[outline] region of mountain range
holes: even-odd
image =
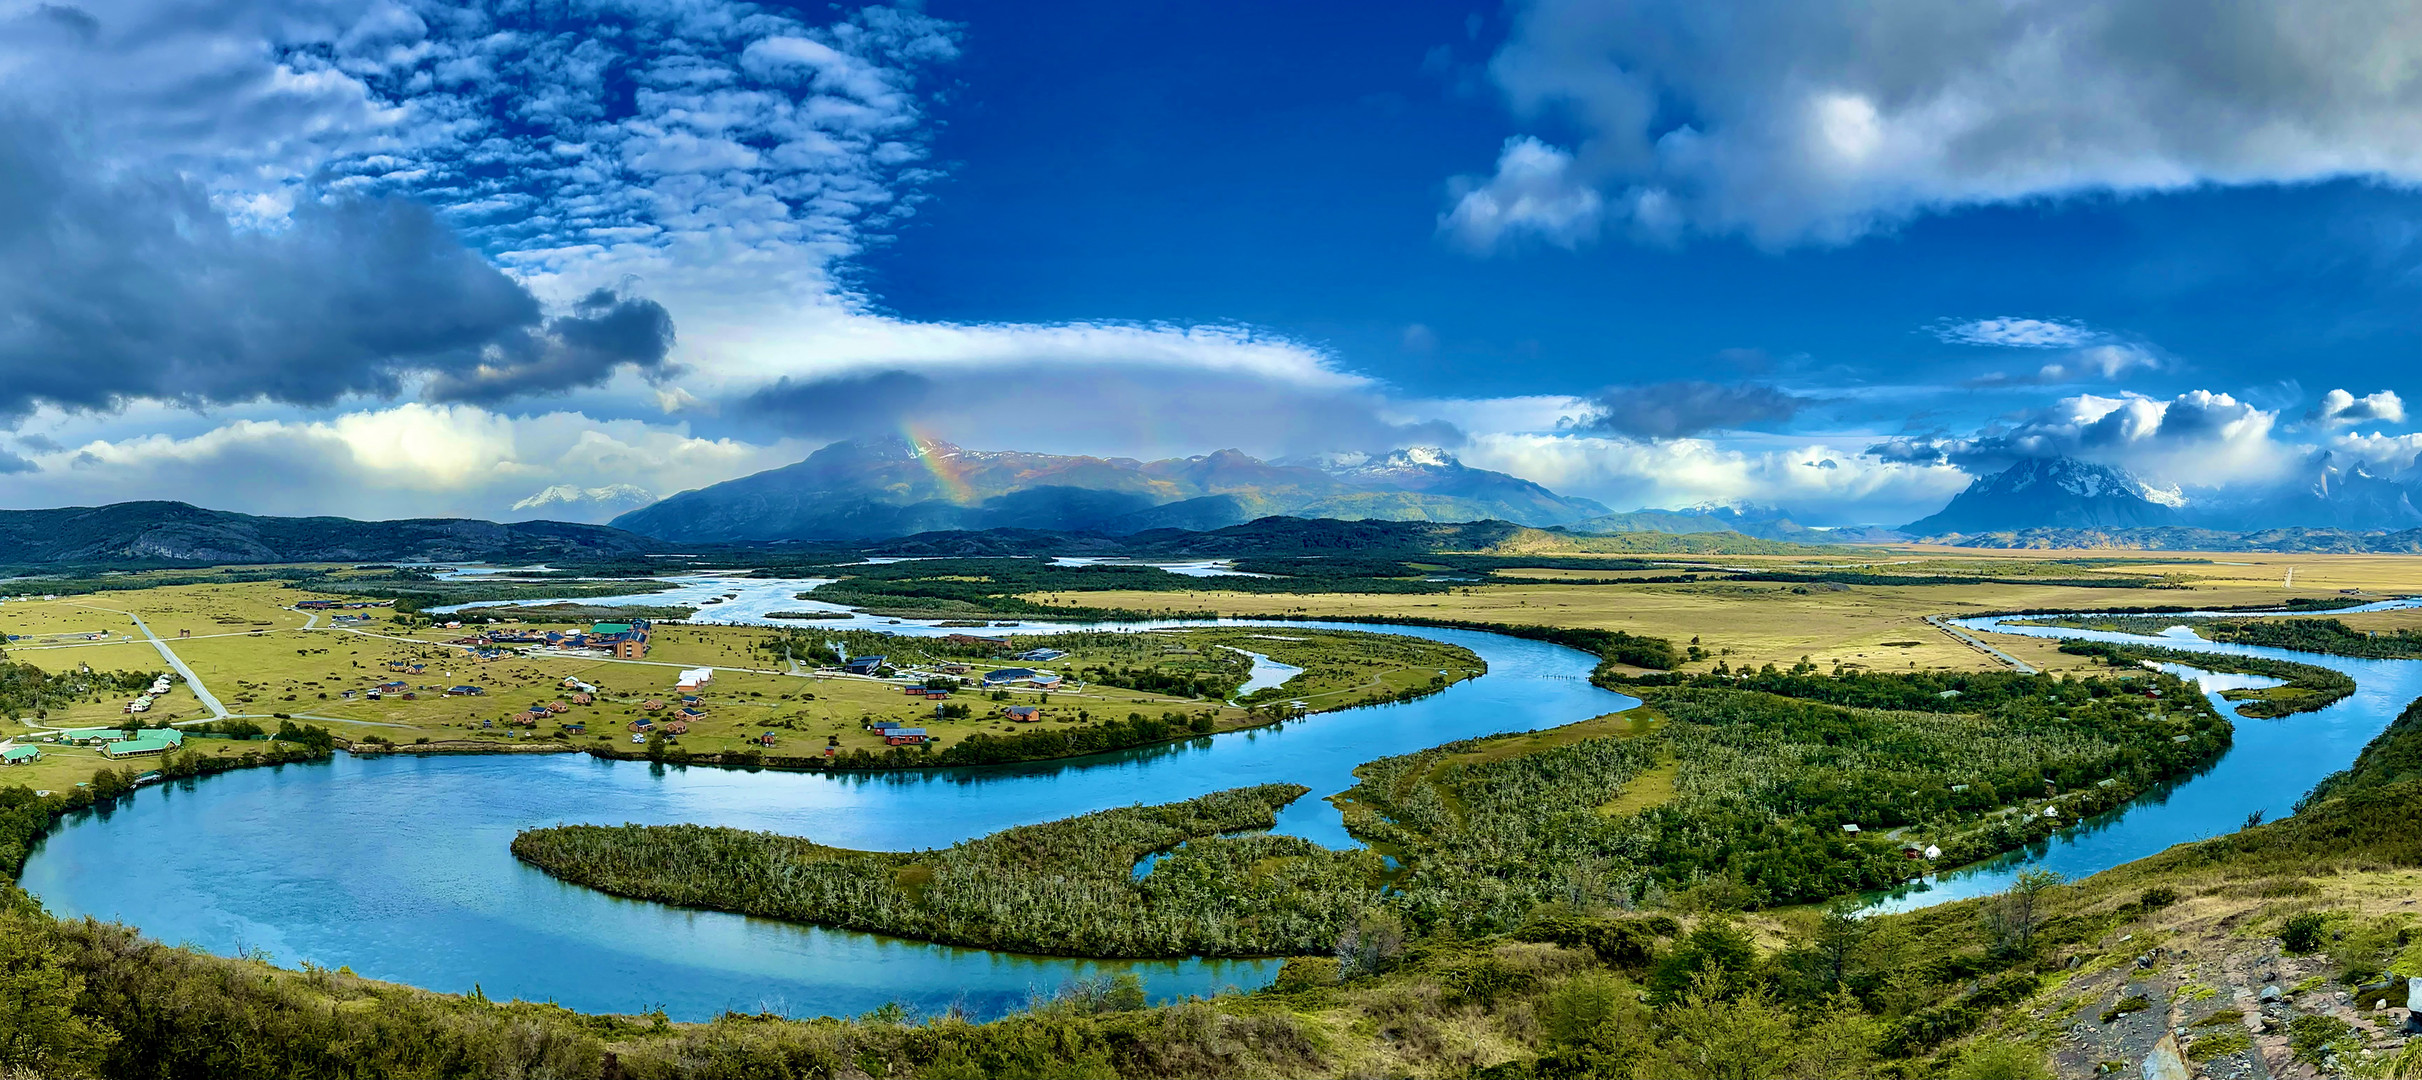
[[[2400,479],[2374,475],[2360,464],[2342,465],[2325,453],[2314,461],[2308,479],[2241,495],[2218,492],[2189,496],[2177,488],[2159,489],[2118,468],[2062,457],[2022,459],[2001,472],[1977,479],[1940,511],[1901,528],[1908,535],[1973,543],[1984,537],[2029,535],[2027,546],[2040,546],[2064,538],[2083,540],[2090,534],[2108,539],[2135,538],[2128,546],[2166,546],[2194,535],[2201,544],[2229,534],[2272,534],[2275,541],[2300,546],[2318,532],[2352,534],[2401,532],[2422,527],[2422,515],[2412,496],[2422,489],[2422,475]]]
[[[468,519],[413,519],[371,522],[332,517],[266,517],[206,509],[179,502],[154,501],[38,510],[0,511],[0,565],[251,564],[285,562],[532,560],[561,557],[595,558],[655,551],[662,545],[647,538],[604,526],[542,521],[504,524]]]
[[[1344,455],[1284,462],[1266,462],[1235,450],[1157,461],[966,449],[940,441],[889,437],[832,443],[798,463],[675,495],[612,519],[612,526],[670,542],[703,543],[880,539],[929,532],[1010,528],[1122,535],[1162,528],[1206,531],[1277,515],[1301,518],[1455,522],[1500,520],[1533,526],[1567,525],[1609,513],[1602,503],[1557,494],[1529,480],[1465,466],[1443,450],[1416,447],[1382,455]]]

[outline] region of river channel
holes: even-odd
[[[514,860],[507,845],[518,830],[561,823],[697,823],[772,831],[855,848],[898,850],[937,847],[1007,828],[1118,806],[1170,802],[1237,786],[1292,781],[1313,791],[1281,813],[1278,830],[1341,848],[1353,845],[1328,797],[1352,786],[1355,765],[1476,735],[1559,726],[1637,704],[1587,682],[1596,658],[1559,646],[1479,632],[1408,626],[1244,621],[1248,625],[1376,631],[1429,638],[1473,649],[1489,673],[1414,702],[1362,707],[1156,748],[1037,766],[867,774],[756,773],[596,760],[583,755],[379,757],[245,771],[145,788],[112,811],[74,815],[38,847],[21,880],[54,914],[121,920],[159,939],[220,953],[265,952],[279,965],[313,964],[444,991],[554,1002],[587,1012],[663,1010],[676,1019],[702,1020],[724,1011],[853,1016],[893,1001],[930,1014],[955,1007],[977,1017],[999,1016],[1071,979],[1132,970],[1157,1000],[1261,985],[1275,975],[1276,961],[1096,962],[961,949],[620,899],[559,882]],[[767,611],[821,607],[793,598],[816,582],[713,580],[635,599],[669,602],[743,594],[702,610],[697,621],[759,623]],[[859,615],[844,624],[918,635],[953,631]],[[993,632],[1042,634],[1073,626],[1029,624]]]
[[[2130,803],[2076,824],[2035,845],[1874,898],[1873,910],[1905,910],[2004,891],[2021,871],[2043,868],[2074,879],[2148,856],[2171,846],[2238,831],[2255,812],[2270,821],[2289,816],[2296,801],[2326,775],[2344,768],[2407,704],[2422,695],[2422,661],[2365,659],[2208,641],[2181,631],[2149,636],[2042,626],[2011,625],[2012,616],[1955,620],[1968,630],[2037,637],[2134,643],[2202,653],[2268,657],[2335,669],[2355,678],[2354,694],[2324,709],[2273,719],[2242,718],[2219,693],[2227,688],[2270,683],[2241,675],[2172,671],[2195,676],[2216,709],[2235,727],[2231,748],[2207,769],[2155,789]],[[2245,615],[2241,612],[2197,612],[2175,616],[2189,630],[2202,619]],[[2343,611],[2385,610],[2417,606],[2399,599]]]

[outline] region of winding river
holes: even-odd
[[[2322,710],[2273,719],[2244,718],[2218,694],[2227,688],[2270,684],[2247,676],[2171,668],[2173,673],[2194,677],[2218,710],[2233,721],[2236,730],[2230,750],[2204,770],[2154,790],[2128,804],[2083,821],[2033,846],[1875,898],[1874,910],[1906,910],[2005,890],[2021,871],[2042,868],[2074,879],[2148,856],[2174,845],[2238,831],[2255,812],[2270,820],[2289,816],[2296,801],[2324,776],[2343,768],[2410,702],[2422,695],[2422,661],[2364,659],[2208,641],[2181,631],[2149,636],[2055,627],[2011,625],[2012,616],[1955,620],[1969,630],[2037,637],[2135,643],[2203,653],[2269,657],[2336,669],[2356,679],[2356,693]],[[2174,616],[2186,628],[2205,618],[2245,615],[2241,612],[2196,612]],[[2414,607],[2415,601],[2396,600],[2345,609],[2338,613]]]
[[[1243,785],[1294,781],[1314,791],[1282,812],[1276,829],[1340,848],[1353,845],[1329,796],[1352,786],[1355,765],[1475,735],[1558,726],[1637,704],[1587,682],[1596,658],[1559,646],[1479,632],[1420,627],[1284,622],[1273,627],[1365,630],[1419,636],[1472,648],[1490,672],[1414,702],[1339,710],[1271,727],[1147,749],[1036,766],[873,774],[755,773],[603,761],[580,755],[337,758],[329,763],[243,771],[147,788],[113,810],[73,816],[39,846],[21,881],[56,914],[122,920],[160,939],[228,954],[259,950],[285,966],[306,962],[434,989],[554,1002],[585,1011],[663,1010],[676,1019],[705,1019],[726,1010],[850,1016],[896,1001],[930,1014],[956,1007],[975,1017],[1001,1016],[1070,979],[1133,971],[1157,1000],[1263,985],[1276,973],[1276,961],[1096,962],[969,950],[618,899],[556,881],[512,858],[507,845],[517,830],[559,823],[690,822],[775,831],[844,846],[893,850],[938,847],[998,830],[1116,806],[1167,802]],[[766,611],[813,607],[793,596],[814,583],[716,580],[685,583],[683,593],[743,595],[700,611],[700,621],[758,622]],[[951,630],[859,616],[846,623],[913,635]],[[1054,632],[1071,626],[1031,624],[1001,632]]]
[[[1276,973],[1275,961],[1098,962],[968,950],[619,899],[559,882],[512,859],[507,843],[522,828],[570,822],[702,823],[776,831],[845,846],[897,850],[940,846],[1010,827],[1121,805],[1168,802],[1239,785],[1294,781],[1314,791],[1282,813],[1277,829],[1339,848],[1352,844],[1327,796],[1351,787],[1356,764],[1476,735],[1559,726],[1637,704],[1587,683],[1595,658],[1557,646],[1485,633],[1411,626],[1234,620],[1222,624],[1392,632],[1462,645],[1483,657],[1490,673],[1415,702],[1358,708],[1157,748],[1027,767],[838,776],[655,766],[575,755],[339,758],[329,763],[244,771],[143,789],[115,810],[75,815],[39,846],[22,879],[56,914],[124,920],[158,938],[223,953],[264,952],[281,964],[311,963],[435,989],[556,1002],[582,1011],[652,1011],[695,1021],[726,1011],[849,1016],[895,1001],[929,1014],[955,1008],[979,1018],[999,1016],[1070,979],[1133,971],[1157,1000],[1263,985]],[[2322,776],[2345,765],[2422,687],[2422,662],[2358,660],[2204,642],[2003,624],[1988,617],[1962,622],[1976,631],[2143,642],[2201,651],[2275,656],[2334,667],[2356,677],[2358,692],[2328,709],[2278,720],[2238,719],[2234,748],[2212,767],[2025,851],[1878,898],[1878,908],[1901,910],[1999,890],[2027,866],[2083,876],[2178,843],[2235,830],[2257,809],[2276,819]],[[693,621],[754,625],[772,610],[847,610],[795,597],[822,581],[689,577],[675,591],[585,602],[716,603]],[[941,635],[949,629],[855,613],[810,624]],[[993,632],[1040,633],[1084,626],[1030,623]],[[1176,621],[1117,628],[1211,624]]]

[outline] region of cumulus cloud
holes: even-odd
[[[1522,118],[1580,130],[1570,149],[1542,144],[1465,189],[1450,216],[1487,222],[1501,186],[1535,183],[1550,160],[1558,199],[1573,205],[1584,191],[1602,192],[1606,206],[1663,230],[1745,235],[1764,245],[1844,242],[1924,212],[2084,193],[2176,190],[2203,184],[2297,183],[2351,176],[2422,182],[2422,8],[2379,0],[2326,6],[2143,0],[1887,6],[1832,0],[1748,9],[1737,2],[1530,0],[1491,66],[1492,77]]]
[[[1790,420],[1813,400],[1763,384],[1722,384],[1699,381],[1676,381],[1636,386],[1609,387],[1592,398],[1588,412],[1570,425],[1579,430],[1649,439],[1671,439],[1713,431]]]
[[[1887,440],[1868,447],[1866,455],[1882,462],[1910,464],[1946,463],[1977,473],[1997,472],[2021,458],[2068,456],[2121,466],[2158,482],[2208,487],[2237,481],[2272,482],[2286,474],[2304,451],[2274,438],[2278,412],[2261,409],[2223,393],[2197,389],[2166,400],[2133,393],[2106,396],[2088,394],[2065,398],[2045,408],[2020,413],[1968,437],[1938,436]]]
[[[5,450],[0,450],[0,475],[16,474],[37,471],[40,467],[27,458]]]
[[[1604,209],[1602,196],[1574,173],[1572,155],[1529,136],[1507,140],[1493,175],[1485,179],[1463,177],[1453,182],[1455,201],[1451,210],[1441,216],[1438,228],[1470,250],[1489,251],[1510,234],[1527,235],[1569,249],[1596,236]]]
[[[1762,448],[1721,445],[1701,439],[1646,440],[1563,434],[1488,433],[1474,436],[1459,454],[1465,464],[1514,473],[1562,492],[1589,496],[1616,507],[1680,507],[1712,503],[1784,506],[1811,524],[1843,524],[1903,520],[1933,511],[1971,479],[1958,469],[1939,462],[1880,461],[1844,447],[1792,441]]]
[[[2358,397],[2343,389],[2333,389],[2326,393],[2316,407],[2306,415],[2305,420],[2326,427],[2336,427],[2368,422],[2403,423],[2407,417],[2401,398],[2394,391],[2384,390]]]

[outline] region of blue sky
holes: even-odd
[[[0,4],[0,192],[22,208],[0,231],[0,503],[27,507],[166,496],[256,512],[606,517],[638,501],[794,460],[831,438],[913,428],[973,447],[1160,456],[1235,447],[1270,456],[1425,444],[1618,506],[1777,503],[1816,523],[1905,522],[2018,456],[2074,453],[2197,498],[2308,484],[2326,467],[2413,470],[2403,377],[2415,348],[2422,130],[2422,24],[2404,6],[2031,2],[1956,10],[1852,3],[1158,4],[770,7],[711,0],[583,0],[540,22],[524,7],[415,0],[239,0],[207,19],[156,0]]]

